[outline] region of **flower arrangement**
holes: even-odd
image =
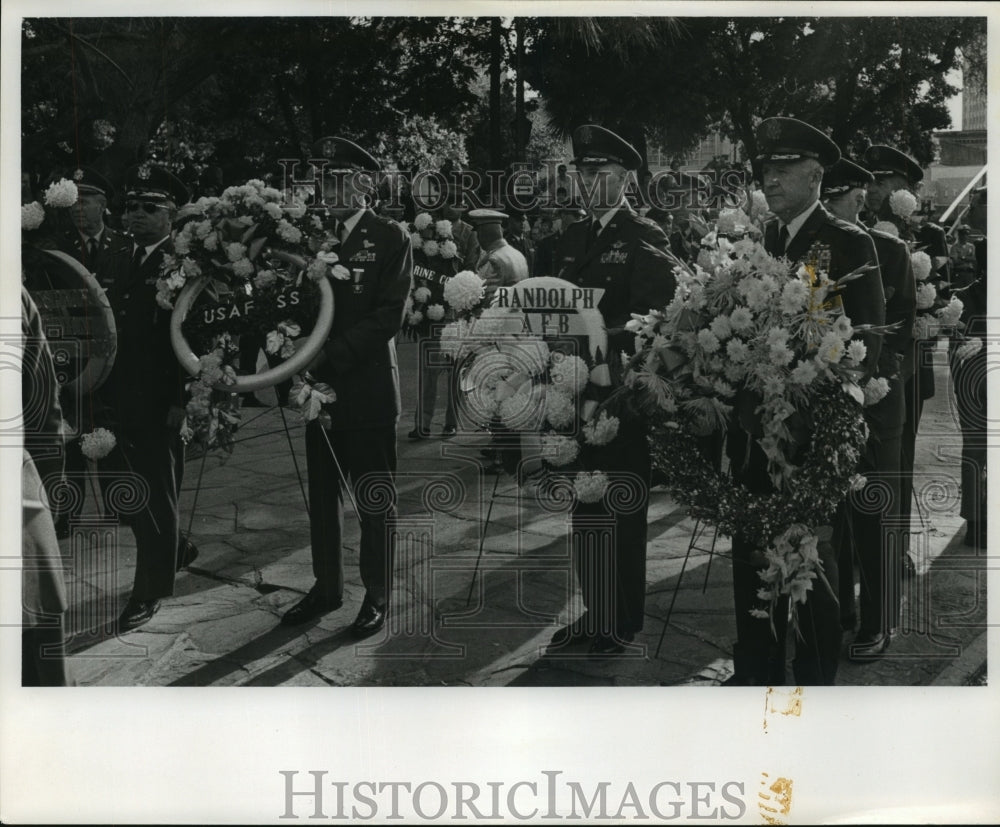
[[[913,329],[913,338],[919,340],[934,339],[943,332],[951,332],[959,324],[964,305],[958,297],[953,296],[946,301],[940,293],[941,285],[940,280],[933,278],[933,261],[927,253],[921,250],[910,253],[911,264],[917,284],[916,293],[916,313]]]
[[[235,361],[239,353],[239,335],[260,335],[268,352],[286,358],[294,354],[300,338],[312,329],[319,292],[318,283],[325,278],[350,278],[335,252],[336,240],[326,230],[320,216],[294,197],[287,201],[281,192],[256,179],[227,189],[218,197],[202,198],[183,209],[184,225],[174,237],[174,254],[165,256],[157,286],[157,304],[171,310],[180,292],[192,279],[205,279],[202,294],[216,303],[202,306],[195,305],[186,317],[182,328],[199,358],[199,373],[189,386],[190,396],[181,432],[186,441],[194,440],[208,448],[219,447],[231,452],[234,432],[239,424],[239,397],[225,388],[236,383]],[[292,256],[303,266],[295,268],[287,266]]]
[[[435,221],[429,213],[423,212],[417,215],[412,225],[400,221],[400,226],[409,234],[414,255],[414,285],[408,298],[404,320],[404,332],[412,336],[425,336],[429,334],[433,324],[455,318],[454,312],[443,292],[450,279],[456,275],[456,269],[459,265],[458,248],[454,241],[451,221],[445,220]]]
[[[46,216],[46,208],[53,208],[57,209],[71,207],[76,204],[79,197],[79,191],[75,182],[65,178],[61,178],[48,186],[43,196],[43,203],[36,201],[21,205],[21,231],[30,232],[35,231],[44,223]]]
[[[106,457],[115,448],[117,441],[113,432],[103,427],[99,427],[81,437],[80,446],[82,454],[90,460],[97,461]]]
[[[854,473],[868,435],[861,408],[882,398],[887,390],[886,380],[870,380],[862,387],[866,348],[836,297],[844,284],[868,271],[864,267],[833,282],[823,268],[822,255],[814,254],[794,270],[785,259],[772,257],[754,239],[725,237],[716,232],[705,237],[697,265],[676,267],[677,289],[669,306],[632,319],[627,327],[637,334],[636,355],[627,362],[624,384],[652,423],[653,464],[663,472],[672,495],[688,506],[693,516],[713,524],[725,535],[738,532],[763,551],[769,563],[759,597],[765,605],[754,612],[772,618],[780,595],[790,594],[794,607],[805,600],[816,579],[824,580],[816,543],[828,533],[830,520],[847,491],[859,482]],[[756,441],[766,457],[773,493],[757,495],[714,468],[698,449],[697,438],[729,429],[736,422]]]

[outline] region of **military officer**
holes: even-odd
[[[124,234],[109,227],[104,222],[109,197],[113,197],[113,190],[107,179],[95,170],[85,166],[65,175],[77,185],[78,201],[68,212],[73,226],[59,240],[59,248],[79,261],[101,281],[103,272],[119,251],[129,246],[129,240]],[[87,470],[86,461],[81,452],[78,439],[71,439],[66,446],[65,464],[66,482],[78,492],[72,499],[78,512],[84,500],[83,483]],[[94,423],[89,420],[93,408],[88,399],[63,399],[63,408],[68,413],[79,411],[84,418],[85,422],[71,422],[78,434],[93,430]],[[64,510],[59,514],[56,524],[57,532],[60,537],[68,536],[68,520],[75,514]]]
[[[487,296],[491,295],[497,286],[509,286],[528,277],[529,269],[525,256],[504,239],[503,223],[510,217],[503,212],[487,209],[476,209],[470,211],[467,216],[475,229],[481,250],[476,269],[478,274],[485,281]]]
[[[558,208],[559,228],[555,231],[539,240],[535,253],[533,276],[551,276],[556,274],[561,264],[561,246],[566,236],[566,232],[571,224],[586,216],[586,211],[576,205],[567,202]]]
[[[312,158],[329,160],[321,174],[322,202],[329,213],[340,242],[337,250],[341,263],[351,271],[351,280],[332,280],[336,308],[331,333],[310,372],[317,379],[330,384],[338,397],[329,409],[331,427],[327,431],[318,419],[308,423],[306,433],[312,557],[315,582],[308,594],[282,617],[285,624],[300,624],[341,607],[344,587],[342,554],[344,477],[350,477],[360,512],[360,571],[366,594],[350,632],[359,639],[374,634],[384,626],[389,608],[394,548],[388,526],[395,513],[393,506],[378,509],[360,489],[359,483],[365,476],[393,489],[391,500],[395,502],[396,426],[401,406],[394,338],[402,325],[405,301],[410,290],[413,265],[410,239],[395,221],[377,216],[371,208],[372,175],[380,170],[379,162],[361,147],[343,137],[322,138],[312,149]]]
[[[608,330],[609,363],[633,349],[635,336],[624,329],[632,313],[646,313],[652,308],[663,308],[670,302],[676,284],[665,252],[669,242],[659,226],[634,212],[623,195],[630,175],[641,165],[641,156],[628,142],[609,130],[596,125],[582,125],[572,133],[574,159],[588,203],[589,217],[570,224],[565,231],[557,276],[582,287],[601,288],[604,292],[598,304]],[[636,501],[621,513],[610,512],[604,504],[578,504],[574,509],[573,556],[585,608],[584,614],[552,636],[552,650],[588,641],[593,655],[617,654],[643,629],[644,615],[648,502],[651,460],[645,430],[640,423],[629,423],[615,467],[606,469],[612,476],[617,473],[634,483]],[[586,524],[601,516],[614,520],[614,547],[585,542]]]
[[[133,241],[118,251],[99,274],[114,312],[118,338],[118,350],[111,374],[96,396],[116,435],[117,446],[106,461],[108,468],[140,475],[149,487],[147,508],[129,518],[136,542],[137,557],[135,578],[130,598],[119,619],[119,631],[129,631],[147,622],[159,609],[161,599],[172,595],[180,543],[178,501],[184,462],[184,450],[179,428],[183,415],[185,376],[171,346],[169,326],[171,314],[155,303],[156,285],[164,255],[172,253],[171,223],[178,207],[189,198],[184,184],[163,168],[141,165],[126,172],[126,209]]]
[[[889,393],[881,401],[865,409],[870,435],[859,472],[872,483],[888,491],[887,497],[873,491],[850,496],[846,505],[850,512],[850,532],[844,531],[839,555],[841,616],[846,630],[854,631],[855,615],[853,564],[857,560],[861,574],[861,626],[850,652],[851,659],[865,661],[885,651],[889,644],[890,632],[897,625],[900,606],[899,561],[899,459],[905,412],[902,365],[910,348],[916,308],[916,284],[906,243],[890,234],[864,227],[858,219],[874,175],[843,156],[823,177],[822,204],[839,219],[865,228],[875,243],[886,302],[885,324],[891,329],[884,335],[877,373],[889,381]]]
[[[931,256],[933,264],[932,278],[948,280],[948,250],[943,230],[935,224],[925,223],[916,232],[908,222],[893,212],[890,200],[892,193],[901,190],[914,191],[923,177],[923,171],[915,160],[897,149],[884,145],[872,145],[864,153],[863,166],[874,175],[874,183],[868,188],[867,205],[871,219],[895,223],[900,232],[900,236]],[[901,447],[900,474],[900,519],[904,527],[903,551],[908,553],[910,542],[910,523],[912,508],[915,443],[925,400],[934,396],[933,352],[937,345],[936,339],[914,339],[904,364],[904,400],[906,411]],[[911,557],[905,552],[901,558],[903,565],[912,568]]]
[[[769,208],[776,217],[765,225],[764,246],[771,255],[782,255],[793,263],[829,255],[829,277],[835,280],[860,267],[878,263],[873,241],[861,228],[835,218],[819,202],[823,173],[840,159],[840,149],[824,133],[794,118],[771,118],[761,122],[757,135],[759,154],[755,160]],[[751,609],[759,608],[756,595],[761,583],[758,573],[764,563],[762,555],[738,532],[733,538],[733,578],[737,639],[734,649],[735,675],[727,682],[732,685],[785,684],[785,636],[787,611],[779,607],[775,614],[776,637],[772,632],[769,621],[751,616]],[[817,585],[798,613],[803,638],[798,639],[793,667],[797,684],[834,684],[842,636],[837,598],[824,587]],[[761,495],[773,490],[765,454],[740,421],[729,430],[728,445],[734,479]],[[884,324],[885,300],[877,268],[848,283],[840,295],[844,310],[855,325]],[[829,543],[821,543],[819,551],[827,580],[835,590],[839,581],[836,555]],[[864,362],[866,377],[874,374],[880,357],[880,341],[877,335],[861,334],[868,351]]]

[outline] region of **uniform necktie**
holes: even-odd
[[[86,244],[88,260],[92,260],[96,258],[98,246],[97,238],[92,237],[88,237]]]
[[[600,224],[599,220],[595,219],[590,222],[587,235],[586,246],[586,250],[588,251],[592,249],[596,243],[601,225]]]
[[[787,250],[790,237],[790,233],[787,225],[784,225],[780,228],[778,240],[778,255],[784,255]]]
[[[133,252],[131,262],[132,269],[138,269],[141,265],[145,249],[143,246],[137,246]]]

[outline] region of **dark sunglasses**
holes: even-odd
[[[167,209],[166,205],[149,202],[133,201],[126,201],[126,210],[130,212],[135,211],[140,209],[148,214],[153,214],[158,210]]]

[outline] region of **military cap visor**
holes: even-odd
[[[473,224],[477,226],[495,223],[499,224],[509,219],[511,215],[499,211],[484,209],[476,209],[470,211],[466,214],[466,218]]]
[[[357,144],[344,138],[331,136],[320,139],[314,143],[311,149],[311,159],[328,159],[327,170],[380,171],[382,166],[373,156]]]
[[[821,131],[802,121],[792,118],[776,117],[764,120],[757,129],[758,153],[754,160],[756,164],[790,162],[812,159],[829,168],[840,159],[840,150],[834,142]]]
[[[838,162],[828,169],[824,175],[821,190],[823,196],[834,196],[843,194],[853,189],[864,188],[874,182],[874,177],[872,173],[850,160],[842,157]]]
[[[186,186],[174,175],[162,168],[145,165],[141,165],[131,168],[126,174],[125,179],[126,198],[157,203],[171,203],[178,206],[186,203],[189,199],[189,192]]]
[[[901,176],[911,183],[920,182],[925,176],[920,166],[914,159],[902,152],[890,146],[884,145],[873,145],[866,150],[863,160],[864,165],[877,179],[892,176]]]
[[[114,191],[107,179],[95,170],[88,168],[76,168],[71,175],[65,176],[75,182],[80,193],[84,194],[89,193],[94,193],[110,197],[112,196]]]
[[[615,133],[600,126],[587,124],[575,129],[572,136],[572,143],[574,155],[573,162],[576,166],[587,165],[602,165],[612,163],[617,163],[630,170],[638,169],[642,163],[642,157],[633,146]]]

